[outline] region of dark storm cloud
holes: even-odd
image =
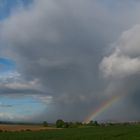
[[[0,93],[1,95],[12,94],[24,94],[22,95],[29,94],[35,94],[40,93],[40,94],[43,92],[32,89],[13,89],[9,88],[5,87],[7,88],[1,88]]]
[[[69,120],[82,120],[89,112],[95,108],[108,96],[107,91],[110,90],[107,85],[108,81],[100,77],[99,66],[104,56],[104,52],[108,53],[110,43],[116,41],[121,32],[133,25],[139,15],[133,10],[129,11],[130,7],[126,6],[124,10],[134,15],[133,22],[128,22],[131,21],[131,17],[126,16],[126,13],[122,14],[114,11],[111,13],[109,8],[100,1],[83,0],[69,1],[59,0],[61,1],[51,0],[43,0],[39,1],[35,0],[33,4],[29,10],[19,9],[15,11],[10,17],[1,22],[1,39],[6,46],[2,54],[6,55],[15,61],[17,65],[17,70],[21,75],[24,80],[31,81],[37,78],[41,86],[41,93],[39,89],[31,89],[33,90],[24,89],[20,91],[16,89],[12,90],[6,89],[1,90],[0,93],[5,92],[12,92],[28,94],[38,93],[40,95],[48,95],[52,96],[53,100],[50,106],[50,110],[43,114],[44,118],[48,115],[48,119],[54,120],[60,117]],[[113,89],[116,94],[118,92]]]

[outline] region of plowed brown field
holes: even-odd
[[[36,131],[50,129],[55,129],[57,128],[48,127],[44,127],[40,125],[2,125],[4,124],[0,125],[0,130],[5,131],[22,131],[23,129],[23,131],[27,130]]]

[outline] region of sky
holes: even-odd
[[[49,122],[54,122],[60,118],[66,121],[84,121],[88,118],[100,121],[140,121],[140,87],[139,83],[140,77],[140,14],[140,0],[85,0],[24,0],[0,0],[0,120],[17,121],[42,122],[45,120]]]

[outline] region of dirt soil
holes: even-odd
[[[55,129],[57,128],[48,127],[44,127],[40,125],[7,125],[1,124],[0,126],[0,130],[5,131],[36,131],[49,129],[47,130],[51,129],[49,130],[54,129]]]

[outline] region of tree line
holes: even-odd
[[[55,123],[51,125],[47,123],[49,122],[45,121],[43,123],[44,128],[45,127],[50,126],[54,126],[58,128],[72,128],[87,127],[99,126],[101,127],[112,126],[116,126],[125,125],[123,126],[132,125],[140,125],[140,122],[123,122],[119,123],[115,122],[114,123],[108,122],[102,123],[98,123],[98,121],[93,121],[92,119],[89,123],[77,122],[79,121],[75,122],[67,122],[61,119],[58,119]]]
[[[59,128],[76,128],[84,126],[99,126],[99,123],[96,121],[92,121],[92,120],[88,123],[84,123],[80,122],[76,121],[78,122],[65,122],[64,120],[60,119],[58,119],[55,124],[56,127]],[[48,124],[45,120],[43,123],[44,127],[47,127],[48,125]]]

